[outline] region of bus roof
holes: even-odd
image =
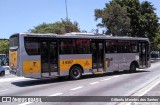
[[[47,37],[52,38],[50,37],[55,38],[76,38],[91,39],[106,39],[121,40],[136,40],[149,41],[149,39],[147,38],[133,37],[124,36],[120,37],[107,35],[101,34],[87,33],[78,33],[72,32],[74,33],[68,33],[61,35],[59,35],[51,33],[44,34],[34,33],[17,33],[12,35],[16,35],[18,34],[23,36],[34,37],[38,37],[49,38]]]

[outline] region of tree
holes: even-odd
[[[158,33],[154,39],[154,42],[153,46],[154,44],[154,49],[157,50],[159,50],[160,52],[160,33]]]
[[[110,4],[106,4],[106,6],[103,10],[97,9],[95,11],[95,18],[96,20],[100,18],[102,19],[102,23],[98,24],[98,26],[105,27],[107,28],[107,33],[112,34],[114,36],[123,36],[128,33],[128,32],[130,25],[130,18],[126,15],[128,15],[127,12],[127,8],[125,7],[121,7],[118,3],[114,2],[110,2]]]
[[[50,24],[44,23],[43,23],[35,27],[33,28],[35,29],[32,29],[28,30],[32,33],[49,33],[62,34],[72,32],[79,32],[80,30],[78,27],[78,23],[76,22],[73,23],[69,20],[67,19],[65,20],[61,19],[63,20],[53,23],[48,23]]]
[[[147,37],[151,40],[149,41],[153,41],[154,40],[154,36],[155,38],[158,31],[159,24],[158,23],[158,19],[159,19],[157,15],[154,11],[155,9],[151,3],[147,1],[143,2],[142,1],[141,8],[140,23],[140,34],[145,35],[142,37]]]
[[[127,8],[128,14],[130,14],[129,16],[131,20],[131,28],[130,35],[134,37],[146,37],[150,39],[151,45],[151,50],[156,50],[160,47],[157,46],[160,46],[158,43],[160,43],[159,39],[160,31],[159,25],[158,21],[159,19],[156,13],[155,12],[156,9],[154,7],[150,2],[146,1],[145,1],[141,3],[140,4],[139,0],[115,0],[116,2],[122,6],[126,6]]]
[[[156,37],[155,35],[154,40],[152,44],[154,50],[159,50],[160,52],[160,24],[158,28],[158,33],[156,33]]]
[[[5,40],[0,40],[0,54],[9,54],[9,40],[3,39]]]
[[[147,37],[151,40],[149,41],[153,41],[154,37],[156,36],[158,24],[158,19],[159,19],[157,15],[154,11],[155,9],[151,3],[147,1],[140,3],[139,0],[113,0],[108,4],[107,4],[105,8],[103,10],[95,11],[95,16],[97,18],[102,18],[102,25],[104,25],[109,31],[110,29],[108,27],[112,26],[112,24],[104,24],[103,20],[107,21],[108,18],[107,17],[103,11],[112,7],[112,8],[116,7],[117,4],[120,5],[121,8],[126,8],[127,10],[127,15],[130,19],[130,25],[129,30],[128,28],[126,33],[125,31],[125,36],[128,35],[128,36],[137,37]],[[115,22],[115,24],[119,25],[119,20]],[[102,15],[97,15],[97,14],[96,12],[97,12]],[[113,19],[116,17],[114,16],[111,18]],[[107,32],[111,33],[110,31]],[[107,15],[112,15],[110,14],[109,14]],[[115,5],[113,5],[114,3]]]

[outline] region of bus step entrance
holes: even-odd
[[[54,75],[50,76],[42,76],[42,78],[51,78],[58,77],[58,75]]]
[[[104,68],[99,68],[97,69],[92,69],[92,73],[95,74],[102,74],[106,72],[102,69]]]
[[[58,72],[52,72],[48,73],[44,73],[40,74],[42,75],[42,78],[49,78],[56,77],[60,76],[56,73]]]
[[[93,72],[93,74],[104,74],[104,72],[102,71],[98,71],[100,72]]]

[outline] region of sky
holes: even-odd
[[[53,23],[59,21],[61,21],[61,19],[65,19],[66,17],[65,0],[0,0],[0,38],[9,38],[11,34],[22,32],[28,32],[29,29],[33,29],[36,26],[43,23],[43,22],[48,23]],[[68,13],[68,17],[72,22],[76,21],[79,23],[79,27],[81,30],[85,30],[89,32],[93,29],[97,29],[96,25],[98,24],[98,21],[95,21],[94,12],[95,9],[102,9],[105,7],[105,3],[107,3],[111,0],[67,0]],[[156,9],[156,11],[155,11],[160,18],[160,1],[158,0],[145,0],[152,3]],[[139,0],[142,1],[146,1],[144,0]]]

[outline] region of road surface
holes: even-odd
[[[160,77],[160,62],[155,62],[157,63],[153,63],[151,67],[147,69],[141,70],[137,70],[137,72],[135,73],[127,73],[123,72],[115,73],[108,73],[101,75],[86,75],[81,78],[83,79],[77,80],[68,80],[55,78],[53,79],[47,79],[39,80],[20,77],[13,76],[8,73],[7,73],[5,77],[0,77],[0,96],[129,96],[134,94],[139,90],[144,87],[148,84]],[[55,102],[53,103],[37,103],[40,105],[70,105],[100,105],[111,105],[118,104],[118,102],[66,102]],[[0,103],[2,105],[29,105],[33,105],[36,103],[29,103],[23,102],[21,103]]]

